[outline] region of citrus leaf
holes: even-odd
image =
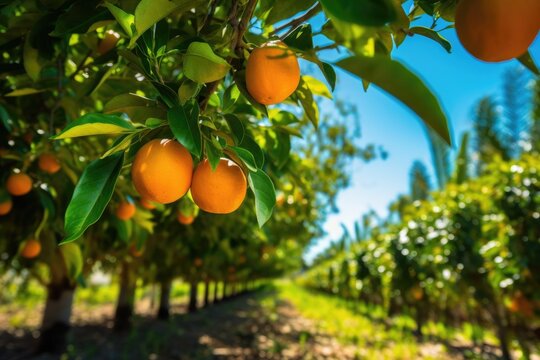
[[[106,114],[125,113],[132,121],[139,122],[143,122],[150,118],[165,118],[166,114],[166,110],[158,105],[158,103],[154,100],[133,94],[126,93],[128,94],[121,94],[114,97],[105,104],[102,112]]]
[[[250,171],[256,172],[257,170],[257,165],[254,158],[253,154],[249,151],[243,148],[234,146],[229,146],[229,148],[233,150],[236,155],[240,158]]]
[[[264,154],[261,148],[260,147],[252,137],[246,134],[243,139],[239,146],[245,149],[246,149],[253,155],[257,168],[262,168],[264,164]]]
[[[128,36],[132,37],[133,33],[132,29],[132,25],[134,25],[135,19],[134,15],[128,13],[119,8],[107,1],[103,4],[110,12]]]
[[[183,62],[184,73],[187,78],[198,83],[207,83],[219,80],[223,78],[227,74],[231,67],[226,60],[216,55],[212,50],[209,44],[201,42],[192,42],[187,49]]]
[[[23,52],[23,56],[24,66],[25,70],[28,75],[33,81],[37,81],[39,77],[41,69],[41,65],[39,63],[39,54],[37,49],[33,48],[30,42],[30,36],[26,36]]]
[[[336,65],[350,73],[379,87],[395,97],[406,105],[412,110],[429,126],[438,133],[444,141],[451,145],[451,140],[447,118],[437,98],[429,89],[420,78],[400,63],[384,56],[377,55],[373,57],[353,56],[339,61]]]
[[[306,83],[302,78],[298,87],[295,93],[303,108],[306,116],[309,120],[314,126],[316,128],[318,127],[319,117],[319,112],[317,104],[314,99],[312,92]]]
[[[307,10],[315,4],[316,0],[278,0],[280,1],[275,1],[269,14],[266,19],[266,24],[273,24],[279,21],[287,19],[300,12]]]
[[[100,21],[112,19],[112,17],[108,10],[99,6],[100,1],[96,0],[88,0],[84,1],[75,2],[67,11],[59,16],[56,22],[55,28],[51,35],[56,36],[63,36],[75,33],[85,33],[90,27],[93,24]]]
[[[183,106],[179,105],[172,108],[168,111],[167,118],[169,122],[169,125],[176,139],[191,152],[194,156],[199,157],[201,156],[202,147],[201,134],[198,121],[199,110],[197,104],[189,102]]]
[[[314,95],[317,95],[325,97],[329,99],[332,99],[333,97],[331,93],[325,84],[321,81],[311,76],[307,75],[306,75],[302,77],[304,82],[305,82]]]
[[[320,0],[326,13],[340,20],[353,24],[365,26],[383,26],[386,24],[395,20],[397,16],[392,0],[357,0],[353,1],[347,0]]]
[[[431,39],[435,41],[441,45],[448,53],[451,53],[452,48],[451,43],[438,32],[432,29],[426,27],[420,26],[410,27],[409,32],[411,33],[420,35]]]
[[[266,116],[268,116],[268,111],[266,106],[257,102],[248,92],[245,77],[245,70],[240,70],[233,73],[234,81],[241,93],[249,102],[254,108]]]
[[[75,280],[81,273],[83,268],[83,258],[80,247],[74,243],[67,243],[58,247],[62,255],[63,260],[67,270],[68,275],[71,280]]]
[[[50,138],[56,140],[84,136],[99,135],[113,135],[133,131],[135,128],[131,123],[117,116],[97,113],[89,113],[91,114],[86,114],[77,120],[69,124],[57,135]]]
[[[334,91],[336,83],[336,74],[334,69],[332,65],[329,64],[324,62],[321,62],[318,64],[325,78],[330,86],[332,91]]]
[[[250,172],[248,178],[250,187],[254,193],[255,199],[255,207],[257,220],[260,228],[262,227],[271,217],[276,200],[275,189],[271,180],[265,172],[259,169],[257,172]]]
[[[31,95],[36,94],[41,92],[46,91],[42,89],[26,88],[21,88],[19,89],[13,90],[13,91],[6,94],[3,96],[9,97],[13,97]]]
[[[225,113],[226,112],[232,108],[232,107],[236,102],[240,96],[240,92],[236,84],[231,84],[225,91],[223,95],[223,104],[222,109]]]
[[[283,39],[283,42],[290,47],[303,51],[307,51],[313,49],[312,29],[310,24],[302,24],[296,28],[289,34]]]
[[[234,138],[236,144],[240,144],[243,141],[245,133],[245,129],[243,124],[240,119],[236,116],[232,114],[225,114],[225,119],[231,131]]]
[[[87,228],[99,220],[112,196],[117,178],[123,165],[124,153],[118,152],[106,158],[95,160],[88,165],[83,172],[76,186],[72,197],[68,205],[65,216],[65,231],[66,235],[62,243],[67,243],[78,239],[84,232]]]
[[[533,73],[536,75],[540,76],[540,71],[534,60],[531,56],[529,51],[526,52],[526,53],[517,58],[519,62]]]

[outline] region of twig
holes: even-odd
[[[220,0],[212,0],[210,4],[209,10],[204,19],[201,27],[200,28],[199,32],[203,30],[205,27],[211,23],[215,10],[219,1]]]
[[[238,54],[238,51],[241,49],[243,41],[242,39],[245,33],[248,29],[248,24],[253,15],[256,5],[258,0],[249,0],[249,1],[245,9],[240,22],[236,30],[236,35],[234,39],[233,37],[233,42],[232,46],[233,50]]]
[[[306,13],[299,17],[294,19],[289,22],[278,27],[269,33],[270,36],[274,35],[283,30],[290,27],[293,29],[297,27],[299,25],[311,18],[317,14],[323,9],[318,1],[313,7],[309,9]]]

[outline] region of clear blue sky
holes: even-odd
[[[362,131],[361,144],[373,143],[384,147],[389,153],[388,159],[374,161],[369,163],[355,162],[350,170],[353,174],[351,186],[341,192],[337,202],[339,213],[330,216],[323,227],[328,234],[309,249],[305,256],[308,260],[328,246],[331,241],[340,237],[343,231],[341,223],[352,230],[354,221],[360,219],[361,215],[371,209],[383,216],[387,214],[387,206],[398,194],[408,192],[410,166],[414,160],[421,160],[432,169],[429,147],[418,117],[390,96],[372,86],[365,94],[360,81],[343,72],[338,72],[338,84],[336,88],[336,96],[357,105],[360,115],[360,124]],[[428,85],[438,96],[450,120],[455,140],[458,144],[462,132],[471,129],[471,109],[478,99],[487,95],[500,96],[502,79],[502,75],[507,68],[519,65],[517,61],[494,64],[485,63],[475,59],[462,48],[452,28],[441,33],[452,43],[453,49],[450,55],[442,47],[433,41],[417,35],[409,38],[393,53],[393,57],[401,61],[423,78]],[[540,35],[530,50],[538,64],[540,60]],[[316,29],[318,18],[314,23]],[[332,54],[329,59],[335,59]],[[414,25],[427,25],[421,23]]]

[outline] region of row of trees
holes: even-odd
[[[403,312],[413,315],[417,323],[417,333],[421,335],[423,324],[430,319],[457,326],[467,322],[495,329],[505,359],[511,359],[510,340],[515,339],[519,342],[524,358],[529,358],[532,349],[538,350],[538,325],[540,318],[539,268],[540,240],[540,152],[538,132],[540,101],[540,81],[531,88],[524,84],[519,96],[532,100],[523,105],[531,111],[520,119],[519,143],[512,137],[504,137],[509,131],[502,125],[500,109],[493,107],[486,111],[486,99],[481,100],[476,107],[474,137],[476,141],[469,144],[467,134],[458,155],[450,182],[440,190],[432,192],[426,168],[418,162],[411,169],[411,195],[401,197],[391,207],[392,213],[389,218],[378,223],[375,214],[366,214],[362,225],[358,224],[355,236],[348,235],[328,249],[301,278],[306,285],[348,298],[382,306],[391,314]],[[512,113],[508,100],[503,108],[505,114]],[[506,77],[505,90],[515,78]],[[476,158],[472,160],[471,149]]]

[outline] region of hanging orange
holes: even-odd
[[[38,164],[39,168],[43,171],[50,174],[54,174],[60,170],[61,166],[58,160],[54,155],[50,154],[43,154],[39,157]]]
[[[31,240],[26,241],[21,252],[21,256],[28,259],[31,259],[36,257],[40,254],[41,250],[41,246],[40,242],[34,239],[29,239]]]
[[[291,95],[296,89],[300,81],[300,69],[297,58],[294,52],[288,49],[286,45],[280,41],[271,41],[252,51],[246,66],[246,83],[248,91],[253,98],[258,102],[265,105],[277,104],[283,101]]]
[[[194,202],[203,210],[211,213],[222,214],[230,213],[238,209],[246,196],[247,186],[246,178],[241,168],[235,163],[229,159],[221,158],[214,172],[211,167],[207,159],[203,160],[197,167],[193,175],[193,179],[191,188],[191,192]]]
[[[146,209],[151,210],[155,209],[155,205],[150,201],[148,199],[142,198],[141,197],[140,202],[141,206],[145,208]]]
[[[124,201],[119,204],[116,210],[116,217],[120,219],[125,221],[130,219],[135,215],[136,209],[135,205],[134,204],[130,202]]]
[[[6,215],[11,211],[13,204],[11,199],[7,199],[0,202],[0,216]]]
[[[18,174],[13,174],[8,177],[6,184],[6,188],[9,193],[14,196],[21,196],[26,194],[30,192],[32,188],[32,179],[27,174],[21,173],[16,173]]]
[[[178,217],[177,218],[178,222],[184,225],[189,225],[193,223],[194,221],[194,217],[192,216],[187,216],[183,214],[179,211],[178,213]]]
[[[460,0],[456,9],[455,20],[455,27],[459,38],[464,47],[474,56],[481,60],[489,62],[498,62],[512,59],[523,55],[527,50],[534,40],[540,28],[540,0]]]
[[[164,204],[173,202],[181,198],[188,190],[191,184],[193,169],[193,161],[189,152],[181,144],[174,140],[168,139],[154,139],[144,145],[137,153],[134,160],[132,168],[132,180],[135,187],[141,196],[147,200]]]
[[[98,54],[103,55],[107,53],[116,47],[116,45],[120,37],[119,34],[113,31],[107,31],[104,36],[104,38],[99,41],[97,49]]]

